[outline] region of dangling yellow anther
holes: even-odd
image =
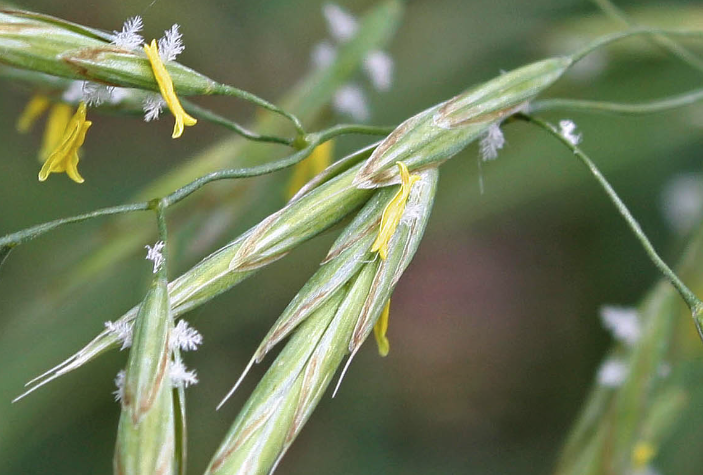
[[[655,457],[657,451],[655,447],[649,442],[643,441],[639,441],[635,446],[632,451],[632,456],[631,454],[633,468],[638,469],[642,469],[649,465],[650,461]]]
[[[388,327],[390,303],[390,298],[386,304],[373,329],[375,338],[380,356],[384,357],[388,355],[390,347],[389,346],[389,341],[386,335]]]
[[[382,260],[385,260],[387,256],[387,247],[399,223],[404,211],[409,194],[413,184],[421,178],[418,174],[410,175],[407,166],[401,162],[395,162],[400,171],[401,183],[400,188],[396,194],[391,200],[384,210],[382,217],[378,236],[372,246],[371,252],[378,252]]]
[[[50,173],[61,172],[66,172],[69,177],[74,181],[78,183],[83,183],[84,179],[78,174],[77,165],[79,160],[78,151],[85,139],[86,132],[93,123],[86,120],[86,113],[87,109],[85,103],[81,102],[77,111],[70,120],[68,125],[65,129],[61,142],[48,158],[42,167],[39,173],[39,181],[45,181],[48,177]]]
[[[73,113],[73,109],[70,105],[63,103],[56,103],[50,109],[43,136],[42,145],[38,157],[41,163],[44,163],[61,142],[65,131],[71,119]]]
[[[144,45],[144,49],[149,60],[151,66],[161,94],[175,118],[175,123],[172,138],[179,138],[182,134],[185,126],[192,126],[196,124],[197,120],[186,113],[176,95],[171,77],[166,69],[159,53],[156,40],[152,40],[151,45]]]
[[[292,198],[305,184],[308,180],[312,178],[328,167],[332,160],[334,145],[333,139],[317,146],[313,151],[310,156],[297,164],[295,166],[286,191],[286,195],[288,199]]]
[[[48,97],[41,95],[34,95],[27,104],[23,112],[18,119],[16,126],[17,131],[21,133],[25,133],[29,131],[38,118],[47,110],[50,105]]]

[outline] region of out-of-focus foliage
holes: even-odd
[[[601,192],[577,162],[553,141],[523,123],[504,127],[508,143],[497,160],[481,167],[486,192],[479,194],[476,146],[468,149],[443,166],[435,209],[420,250],[394,295],[389,332],[392,350],[382,361],[371,344],[359,353],[336,399],[325,398],[280,467],[281,473],[462,473],[541,474],[550,471],[610,341],[597,316],[602,303],[635,305],[658,276]],[[0,276],[0,473],[109,473],[119,409],[111,396],[113,375],[124,365],[125,354],[113,353],[11,406],[24,382],[75,351],[110,321],[141,300],[148,283],[142,254],[132,254],[110,270],[109,279],[92,282],[58,308],[44,306],[45,298],[82,253],[74,244],[111,231],[95,221],[56,232],[13,251]],[[556,0],[473,2],[457,0],[409,0],[401,26],[389,49],[396,62],[395,85],[388,93],[370,93],[373,124],[393,124],[472,85],[568,46],[564,31],[590,37],[618,27],[583,0]],[[182,62],[211,76],[275,101],[310,70],[310,49],[327,35],[318,2],[200,1],[51,2],[26,0],[21,6],[108,30],[118,29],[127,16],[143,15],[149,39],[178,21],[187,43]],[[16,135],[13,124],[29,96],[7,82],[0,83],[0,235],[50,219],[126,201],[150,182],[229,133],[202,123],[178,141],[170,141],[170,120],[152,124],[122,117],[100,117],[87,140],[81,164],[86,183],[78,186],[60,176],[41,184],[36,180],[39,134]],[[335,235],[320,237],[188,317],[206,338],[202,349],[188,358],[202,382],[188,392],[190,468],[201,472],[264,368],[256,368],[229,404],[216,414],[213,408],[239,374],[272,323],[315,269]],[[671,179],[687,173],[700,174],[703,110],[698,106],[664,114],[635,118],[571,114],[584,136],[583,147],[602,168],[667,260],[676,261],[684,237],[664,220],[662,194]],[[550,91],[554,96],[632,101],[664,96],[701,86],[700,75],[635,38],[592,61],[589,68],[568,74]],[[222,208],[181,232],[183,245],[175,259],[177,273],[283,204],[286,171],[266,182],[266,193],[241,190],[245,210]],[[698,417],[690,413],[674,425],[656,462],[665,473],[697,474],[703,461],[695,442],[702,436]],[[667,26],[678,17],[702,27],[696,2],[651,2],[659,5],[641,16],[640,21]],[[201,101],[242,123],[252,118],[253,110],[239,101]],[[188,238],[206,235],[235,220],[226,235],[203,244]],[[691,385],[689,407],[700,405],[703,386]],[[699,341],[683,338],[681,351],[699,353]],[[337,145],[339,156],[362,142],[347,138]],[[365,0],[342,4],[357,13],[374,4]],[[328,111],[317,126],[343,120]]]

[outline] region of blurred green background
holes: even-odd
[[[548,474],[611,339],[599,324],[598,308],[605,303],[635,305],[658,276],[604,195],[580,165],[552,139],[522,123],[504,127],[508,144],[496,161],[482,165],[485,193],[479,193],[476,145],[444,164],[434,213],[419,252],[394,294],[389,333],[392,353],[382,360],[371,343],[357,356],[335,400],[326,397],[279,468],[279,473],[396,474]],[[81,240],[110,232],[103,220],[62,229],[14,250],[0,274],[0,474],[109,474],[119,409],[112,396],[114,375],[126,362],[126,352],[113,352],[13,405],[25,382],[73,353],[143,296],[150,273],[140,247],[106,274],[59,303],[46,298],[81,254]],[[573,32],[596,34],[615,27],[586,0],[408,0],[400,28],[387,49],[395,60],[394,88],[376,94],[366,82],[374,124],[393,124],[498,73],[570,48],[580,37]],[[236,2],[175,0],[104,2],[23,1],[20,6],[107,30],[119,29],[125,18],[142,14],[147,38],[157,37],[174,22],[180,23],[187,48],[179,61],[212,77],[275,101],[310,70],[310,50],[327,35],[319,1],[241,0]],[[147,126],[138,119],[94,116],[80,169],[87,182],[78,186],[62,175],[37,182],[39,128],[31,135],[17,135],[13,126],[29,95],[6,81],[0,84],[0,235],[37,223],[127,201],[149,182],[230,133],[202,123],[175,142],[170,139],[171,118]],[[315,240],[186,317],[204,336],[204,346],[186,362],[198,372],[200,384],[188,390],[190,469],[200,474],[268,362],[254,369],[234,398],[218,413],[214,407],[239,374],[270,325],[314,270],[335,235],[330,233]],[[632,118],[578,114],[547,114],[549,119],[573,118],[584,136],[583,147],[605,172],[666,260],[676,262],[686,233],[671,227],[664,213],[664,190],[678,175],[700,173],[703,108],[696,106],[669,113]],[[648,100],[700,87],[701,76],[638,39],[600,55],[549,90],[551,96],[626,101]],[[282,205],[286,171],[265,184],[269,190],[255,197],[224,238],[201,246],[174,265],[179,272]],[[703,10],[687,10],[700,2],[619,2],[625,8],[663,7],[651,16],[665,24],[703,27]],[[252,108],[229,98],[201,102],[245,123],[253,116]],[[365,142],[359,139],[340,140],[337,157]],[[374,4],[369,1],[339,2],[355,14]],[[676,473],[699,473],[700,453]],[[345,119],[328,112],[315,126],[322,127]]]

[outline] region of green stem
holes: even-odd
[[[97,210],[81,215],[55,220],[25,229],[0,238],[0,249],[10,248],[35,238],[61,226],[84,221],[94,218],[137,211],[165,209],[177,203],[210,182],[228,179],[237,179],[265,175],[293,166],[308,157],[318,145],[338,136],[351,134],[386,135],[392,131],[393,127],[380,127],[351,124],[335,126],[317,133],[309,134],[304,137],[305,145],[302,149],[292,155],[277,161],[252,167],[223,170],[205,175],[187,184],[164,197],[148,201],[123,205]]]
[[[666,50],[681,60],[685,63],[699,72],[703,72],[703,61],[690,51],[676,42],[665,36],[657,34],[651,37],[650,41]],[[635,28],[640,26],[629,17],[625,12],[615,5],[609,0],[592,0],[607,16],[630,28]]]
[[[593,41],[575,53],[571,55],[571,59],[576,63],[592,52],[600,48],[615,42],[629,37],[638,36],[650,36],[655,35],[688,37],[695,38],[703,38],[703,31],[699,30],[674,30],[646,28],[633,28],[635,29],[626,30],[601,37]]]
[[[220,84],[215,93],[217,93],[228,96],[240,98],[253,103],[263,108],[283,116],[291,121],[299,134],[305,134],[305,131],[300,121],[296,116],[253,94],[248,92],[228,85]]]
[[[564,109],[568,110],[590,112],[611,114],[632,115],[637,115],[661,112],[690,105],[703,100],[703,88],[685,93],[650,102],[629,104],[609,102],[565,99],[549,99],[532,102],[529,109],[532,113],[550,110],[557,110]]]
[[[261,135],[251,131],[236,123],[200,106],[183,99],[180,100],[187,112],[199,119],[202,119],[225,127],[231,130],[249,140],[261,142],[276,143],[289,146],[293,145],[293,140],[281,137],[264,135]]]
[[[107,216],[137,211],[145,211],[151,209],[149,201],[140,203],[129,204],[100,209],[88,213],[66,218],[59,219],[31,227],[24,230],[13,233],[0,238],[0,247],[7,246],[15,246],[35,238],[47,232],[66,224],[70,224],[84,221],[98,217]]]
[[[650,259],[658,269],[669,281],[679,293],[692,312],[697,327],[700,334],[701,330],[698,318],[703,311],[703,303],[695,295],[679,278],[658,254],[638,223],[607,180],[601,173],[597,167],[583,151],[563,135],[551,124],[535,117],[519,113],[516,118],[535,124],[555,137],[573,153],[589,170],[601,186],[626,222],[644,249]]]
[[[386,136],[390,134],[396,127],[376,126],[372,126],[357,124],[340,124],[318,133],[323,138],[323,142],[340,135],[359,134],[365,135]]]
[[[167,267],[168,259],[168,237],[166,220],[165,215],[165,210],[167,207],[165,200],[161,199],[159,200],[155,200],[151,202],[156,215],[158,228],[159,240],[163,242],[164,244],[161,254],[163,257],[163,261],[158,270],[158,278],[163,279],[168,283],[168,271]]]

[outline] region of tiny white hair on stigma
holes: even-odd
[[[560,130],[559,132],[563,137],[573,145],[577,145],[581,142],[582,138],[582,134],[577,134],[576,131],[577,126],[573,121],[569,120],[560,120],[559,125]]]
[[[122,401],[124,394],[124,389],[126,374],[125,370],[120,370],[115,377],[114,382],[116,389],[113,393],[116,402]]]
[[[388,91],[392,84],[394,64],[391,56],[385,52],[380,50],[375,50],[368,53],[364,60],[364,68],[371,82],[376,89],[381,92]]]
[[[146,245],[145,247],[148,251],[145,259],[153,262],[153,273],[158,272],[161,268],[164,262],[164,258],[162,252],[165,246],[164,241],[157,241],[154,246]]]
[[[484,161],[495,160],[498,156],[498,151],[504,147],[506,141],[503,133],[500,127],[500,123],[491,124],[479,144],[479,150],[481,158]]]
[[[627,377],[629,372],[629,368],[626,362],[617,358],[609,358],[603,362],[598,371],[597,376],[597,381],[601,386],[613,388],[619,387],[624,382]]]
[[[353,38],[357,31],[358,27],[356,18],[338,5],[331,3],[327,3],[322,7],[323,14],[327,22],[329,33],[336,41],[345,42]]]
[[[336,49],[329,41],[322,41],[314,46],[311,52],[311,60],[314,68],[319,69],[327,68],[333,62],[336,57]]]
[[[62,100],[66,102],[72,103],[76,103],[83,99],[83,87],[84,81],[71,81],[70,85],[65,89],[62,95]]]
[[[640,337],[641,333],[641,326],[639,314],[635,308],[629,307],[623,307],[608,305],[603,305],[600,310],[600,315],[603,326],[610,331],[614,338],[630,346],[634,345]]]
[[[180,388],[185,388],[198,383],[197,375],[195,371],[187,369],[180,359],[171,363],[169,374],[171,381],[173,387]]]
[[[144,38],[138,33],[142,30],[143,26],[142,18],[139,16],[135,16],[126,20],[123,25],[121,32],[113,31],[115,36],[112,42],[114,45],[127,50],[137,50],[144,42]]]
[[[202,335],[194,328],[189,325],[187,321],[183,320],[179,320],[178,322],[171,332],[170,337],[169,345],[172,349],[179,348],[184,351],[192,351],[197,350],[202,343],[203,339]]]
[[[108,332],[119,339],[122,343],[120,350],[123,350],[132,346],[133,330],[133,323],[120,320],[114,321],[116,322],[108,321],[103,324]]]
[[[114,87],[87,81],[84,81],[82,87],[82,99],[86,104],[88,106],[94,107],[99,106],[105,102],[108,102],[112,100],[112,94]]]
[[[159,54],[164,61],[172,61],[176,59],[178,55],[184,51],[185,47],[182,41],[182,34],[180,33],[178,24],[174,24],[169,30],[165,30],[162,38],[158,40],[158,48]]]
[[[359,86],[352,84],[346,84],[339,88],[336,92],[333,98],[333,108],[339,113],[350,116],[355,120],[362,122],[368,120],[370,113],[366,98],[362,90]]]
[[[162,111],[166,105],[166,103],[160,94],[152,93],[148,93],[145,97],[142,103],[144,114],[144,121],[149,122],[153,120],[158,120]]]

